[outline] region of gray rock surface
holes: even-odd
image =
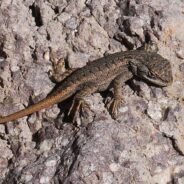
[[[61,68],[61,73],[70,68],[82,67],[88,62],[107,54],[136,48],[149,41],[153,41],[157,43],[161,55],[171,61],[174,79],[172,86],[162,89],[150,86],[141,81],[134,80],[122,88],[125,101],[120,110],[117,120],[113,120],[104,106],[104,97],[97,93],[85,99],[90,105],[92,112],[87,119],[82,120],[84,126],[77,128],[65,119],[65,114],[70,103],[61,104],[60,109],[57,105],[5,125],[0,125],[0,183],[5,184],[21,183],[30,184],[49,184],[53,183],[76,184],[119,184],[123,183],[130,184],[134,183],[139,184],[184,184],[184,178],[184,60],[184,23],[184,0],[97,0],[73,0],[69,1],[65,0],[29,0],[21,1],[0,0],[0,112],[3,116],[17,111],[46,97],[55,86],[50,76],[56,69]],[[51,59],[51,49],[55,52],[57,62]]]

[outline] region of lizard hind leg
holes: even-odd
[[[72,120],[73,124],[74,123],[80,124],[78,122],[82,120],[83,119],[87,119],[89,115],[90,109],[89,105],[85,102],[84,97],[85,97],[95,92],[96,92],[97,88],[95,84],[91,83],[87,83],[76,95],[74,98],[72,105],[69,110],[68,115]]]
[[[60,82],[61,82],[75,71],[77,69],[68,69],[68,70],[61,74],[62,73],[57,72],[52,75],[52,77],[54,81],[59,83]]]
[[[55,53],[51,47],[50,50],[50,59],[53,65],[53,67],[51,71],[50,72],[50,76],[54,81],[59,83],[60,82],[61,82],[70,75],[76,70],[78,69],[76,68],[67,69],[65,72],[65,67],[66,69],[65,64],[66,66],[64,59],[62,58],[58,59],[56,55],[56,51]],[[63,71],[64,69],[64,73]]]

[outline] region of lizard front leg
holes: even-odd
[[[124,100],[123,101],[123,96],[121,90],[122,86],[126,81],[132,77],[132,73],[128,71],[127,70],[125,74],[124,72],[115,78],[112,83],[112,87],[114,88],[114,95],[112,99],[111,98],[110,102],[106,103],[106,106],[113,119],[116,119],[117,117],[117,116],[119,109],[121,106]]]
[[[68,116],[71,117],[73,122],[76,123],[79,117],[80,118],[87,118],[89,113],[88,114],[89,109],[90,109],[88,104],[85,102],[84,97],[85,97],[97,91],[97,85],[93,83],[86,83],[83,87],[76,95],[74,98],[72,105],[68,113]]]

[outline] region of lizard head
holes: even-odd
[[[134,75],[155,85],[162,87],[170,85],[172,83],[173,79],[171,67],[171,65],[169,61],[158,54],[149,54],[151,55],[147,57],[145,61],[139,62],[137,62],[133,61],[129,63],[130,65],[130,69]]]

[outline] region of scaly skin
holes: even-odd
[[[13,114],[0,118],[0,123],[4,123],[15,120],[19,118],[23,117],[60,102],[66,99],[72,95],[76,93],[72,107],[69,111],[69,115],[73,116],[73,120],[75,120],[77,115],[76,111],[80,111],[86,104],[83,98],[95,92],[106,90],[110,87],[114,87],[114,97],[111,101],[107,106],[113,118],[116,118],[117,113],[122,101],[121,86],[128,80],[135,76],[139,77],[141,79],[149,82],[160,87],[167,86],[171,84],[173,80],[170,62],[155,52],[148,52],[144,50],[135,50],[131,51],[127,51],[112,54],[89,63],[82,68],[77,69],[72,72],[62,81],[60,86],[58,90],[52,95],[34,105]]]

